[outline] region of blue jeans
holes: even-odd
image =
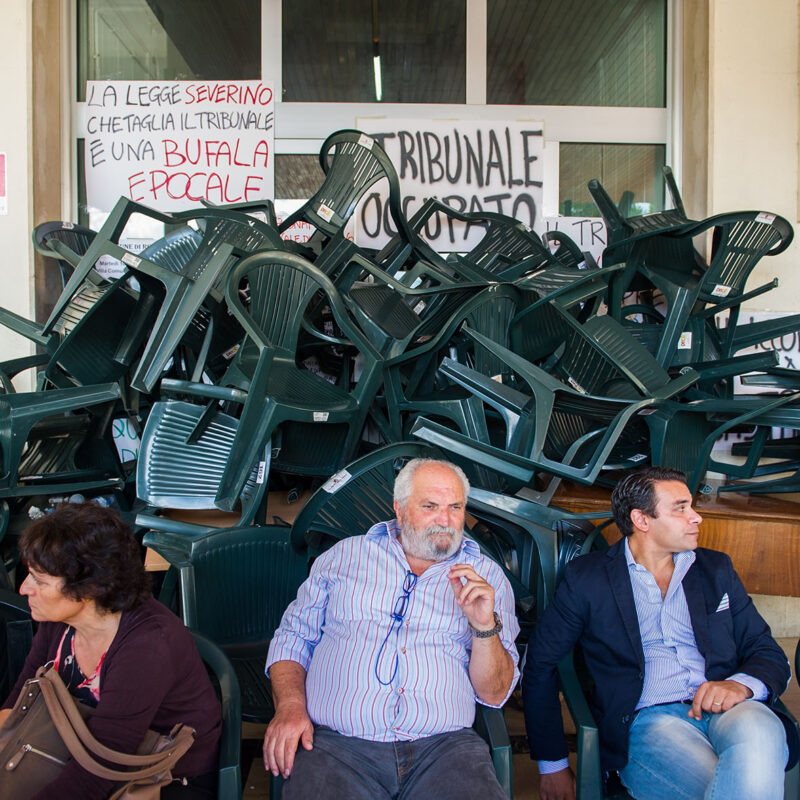
[[[648,707],[638,712],[630,728],[629,759],[619,775],[629,792],[638,800],[737,800],[778,800],[783,797],[784,771],[788,756],[784,727],[776,715],[761,702],[747,700],[720,714],[703,713],[701,721],[688,717],[689,704],[677,703]]]
[[[325,798],[346,798],[350,800],[407,800],[429,798],[433,800],[462,800],[473,797],[489,800],[507,800],[494,772],[487,744],[473,730],[468,728],[411,741],[376,742],[345,736],[322,726],[315,728],[313,748],[310,752],[299,747],[291,776],[284,784],[282,797],[286,800],[321,800]]]

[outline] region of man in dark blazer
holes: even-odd
[[[599,730],[603,770],[619,772],[623,783],[637,800],[716,797],[773,800],[783,796],[783,771],[789,757],[784,726],[768,706],[786,688],[790,675],[788,661],[748,596],[727,555],[697,546],[699,522],[683,472],[654,466],[623,477],[612,494],[614,518],[624,538],[606,551],[590,553],[571,562],[529,645],[522,686],[531,757],[539,761],[542,800],[573,800],[576,783],[567,762],[556,673],[558,663],[578,643],[595,686],[589,702]]]

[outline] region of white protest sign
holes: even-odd
[[[581,251],[590,253],[600,265],[602,256],[607,243],[607,236],[605,224],[602,218],[557,216],[559,217],[545,217],[546,231],[557,230],[567,234],[578,246]]]
[[[114,257],[107,255],[102,255],[95,264],[95,269],[100,275],[108,280],[114,280],[120,277],[127,269],[126,265]],[[120,246],[132,253],[138,254],[144,251],[149,245],[153,243],[154,239],[150,238],[138,238],[122,237],[119,242]]]
[[[517,122],[404,120],[364,118],[357,121],[358,128],[370,134],[386,151],[399,175],[403,210],[406,217],[411,218],[427,199],[433,197],[461,212],[497,212],[512,216],[539,233],[544,232],[544,221],[541,216],[543,172],[542,160],[543,146],[542,122]],[[384,181],[371,188],[356,210],[356,242],[361,246],[377,248],[382,246],[394,231],[387,202],[388,187]],[[421,231],[426,239],[440,252],[467,251],[484,236],[484,229],[459,223],[451,224],[437,213]]]
[[[88,81],[85,111],[85,162],[88,205],[109,212],[121,195],[167,212],[197,207],[204,198],[216,205],[274,197],[274,98],[271,84],[259,81],[213,82],[183,81]]]
[[[305,221],[301,220],[280,234],[282,239],[302,244],[306,243],[316,230],[314,226]],[[306,201],[301,199],[275,199],[274,204],[275,214],[279,225],[293,213],[303,206]],[[352,241],[354,237],[353,230],[353,218],[351,217],[346,224],[343,236]]]

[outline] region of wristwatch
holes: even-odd
[[[468,620],[468,625],[472,632],[472,637],[482,639],[491,637],[499,634],[503,627],[501,619],[497,612],[493,612],[494,620],[495,624],[494,627],[488,630],[479,630],[473,627]]]

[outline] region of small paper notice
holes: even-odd
[[[323,203],[321,203],[317,210],[318,215],[327,221],[330,222],[334,215],[334,211]]]
[[[352,476],[347,470],[343,469],[330,477],[322,487],[323,491],[333,494],[349,481]]]

